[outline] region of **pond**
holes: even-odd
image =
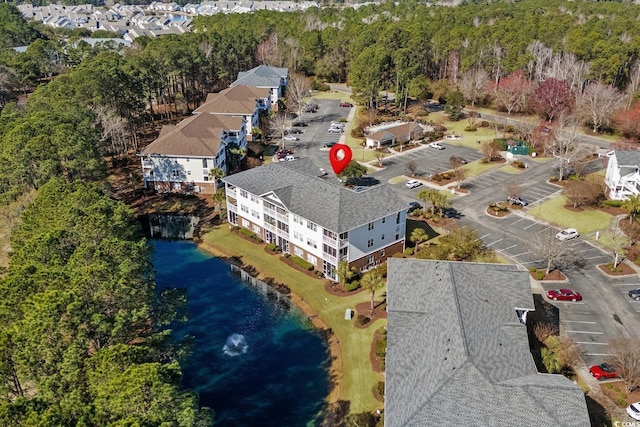
[[[158,290],[168,287],[187,288],[190,316],[186,323],[174,327],[173,335],[178,339],[186,335],[194,338],[193,353],[183,365],[183,385],[200,393],[200,405],[211,407],[215,412],[215,426],[310,426],[319,424],[317,419],[329,392],[328,371],[331,359],[326,344],[314,330],[307,318],[284,298],[279,298],[241,280],[239,276],[231,272],[230,265],[201,250],[192,242],[178,241],[152,240]]]

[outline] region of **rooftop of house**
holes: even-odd
[[[457,426],[464,424],[490,426],[577,426],[590,425],[583,391],[564,376],[538,373],[529,348],[526,326],[521,323],[516,309],[534,309],[528,273],[511,265],[467,263],[408,259],[388,259],[388,306],[385,407],[385,426]]]
[[[238,73],[238,78],[230,86],[243,85],[258,87],[265,87],[276,88],[281,85],[281,79],[288,76],[288,68],[282,68],[272,67],[264,65],[261,65],[247,71],[242,71]]]
[[[176,125],[167,125],[163,126],[157,139],[147,146],[140,154],[147,155],[158,155],[188,157],[216,157],[219,151],[223,130],[239,130],[244,120],[239,117],[206,115],[199,114],[186,118]]]
[[[630,166],[635,167],[640,166],[640,151],[636,150],[615,150],[614,153],[618,166]]]
[[[407,135],[416,131],[416,130],[420,131],[424,129],[417,123],[413,122],[409,122],[382,129],[367,136],[367,138],[376,141],[380,141],[388,139],[392,137],[399,137]]]
[[[367,223],[407,209],[407,204],[398,197],[388,186],[382,185],[374,186],[362,192],[354,192],[336,181],[319,177],[319,169],[310,159],[300,158],[293,161],[275,162],[225,177],[224,181],[259,196],[263,197],[276,204],[280,204],[288,210],[329,230],[339,233],[345,232]]]
[[[197,108],[193,113],[230,114],[238,114],[249,115],[253,114],[256,108],[256,99],[267,99],[270,94],[268,88],[259,88],[243,85],[232,86],[217,93],[209,93],[204,104]]]

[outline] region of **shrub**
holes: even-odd
[[[617,405],[620,407],[626,407],[628,406],[628,402],[626,401],[627,400],[622,398],[617,401]]]
[[[256,238],[256,234],[252,231],[244,228],[240,228],[238,231],[242,234],[248,237],[253,239]]]
[[[290,258],[291,255],[289,253],[285,253],[284,256],[286,258]]]
[[[321,91],[325,91],[325,92],[330,90],[330,87],[326,83],[321,81],[317,79],[313,79],[311,83],[311,89],[314,90]]]
[[[375,268],[375,270],[382,278],[386,278],[387,276],[387,264],[386,262],[382,264]]]
[[[613,388],[613,385],[611,384],[606,384],[605,387],[610,390],[611,389]]]
[[[419,117],[428,116],[430,112],[423,110],[416,112],[416,116]]]
[[[619,393],[621,390],[619,387],[615,386],[614,385],[613,391],[617,393]]]
[[[323,273],[321,271],[317,270],[315,272],[316,276],[321,277],[323,276]]]
[[[380,381],[376,384],[376,390],[378,394],[382,397],[384,397],[385,383],[386,382]]]
[[[621,207],[621,206],[623,202],[619,200],[605,200],[601,202],[601,206],[606,207]]]
[[[279,247],[274,243],[270,243],[266,245],[267,249],[274,252],[278,251]]]
[[[386,355],[387,341],[386,336],[376,341],[375,346],[375,352],[376,356],[380,358],[384,358]]]
[[[312,264],[301,258],[296,256],[292,256],[294,257],[290,257],[290,259],[293,263],[302,268],[309,271],[313,270],[314,268],[313,264]]]
[[[545,271],[540,270],[536,272],[536,276],[537,280],[541,280],[544,279],[545,273]]]
[[[404,254],[408,256],[412,256],[414,253],[414,249],[410,247],[409,247],[404,250]]]
[[[514,166],[518,168],[524,169],[525,167],[525,165],[523,161],[519,160],[515,160],[513,163]]]
[[[474,126],[468,126],[464,128],[464,130],[469,132],[473,132],[477,131],[477,128]]]
[[[349,292],[356,290],[360,287],[360,284],[358,280],[354,280],[354,281],[345,284],[345,290]]]
[[[489,159],[485,157],[481,159],[480,162],[481,163],[485,164],[489,163]]]
[[[357,321],[359,325],[364,325],[370,322],[370,318],[361,314],[360,313],[357,317]]]
[[[529,272],[533,272],[532,273],[537,271],[537,268],[532,266],[528,268]]]

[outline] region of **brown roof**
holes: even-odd
[[[204,104],[195,110],[194,113],[227,114],[241,114],[246,115],[251,114],[255,111],[256,105],[256,99],[263,98],[268,98],[270,90],[267,88],[259,88],[242,85],[230,87],[218,93],[209,93]]]
[[[230,117],[198,114],[187,118],[176,125],[165,125],[161,130],[158,138],[141,152],[146,155],[153,154],[176,156],[217,157],[220,146],[223,130],[237,130],[241,128],[243,119],[239,117]]]
[[[387,139],[391,136],[396,138],[407,135],[416,131],[416,127],[418,130],[422,130],[421,126],[418,123],[410,122],[396,126],[383,129],[372,134],[367,137],[368,138],[375,141],[379,141]]]

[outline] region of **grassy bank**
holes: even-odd
[[[355,320],[345,321],[344,316],[346,308],[355,309],[357,304],[369,300],[369,294],[365,291],[346,297],[333,296],[324,290],[324,279],[315,279],[286,265],[279,260],[279,256],[265,253],[263,244],[254,244],[230,232],[228,226],[224,225],[214,229],[203,237],[203,243],[214,255],[231,257],[236,256],[259,271],[259,278],[270,277],[287,285],[302,301],[309,316],[316,316],[333,331],[340,360],[334,360],[333,367],[339,383],[330,400],[344,400],[350,402],[350,413],[372,412],[384,405],[373,397],[372,390],[377,382],[383,380],[383,375],[373,372],[369,358],[369,352],[375,330],[386,325],[386,319],[377,319],[366,329],[355,328]],[[382,295],[387,289],[383,289],[376,294]]]

